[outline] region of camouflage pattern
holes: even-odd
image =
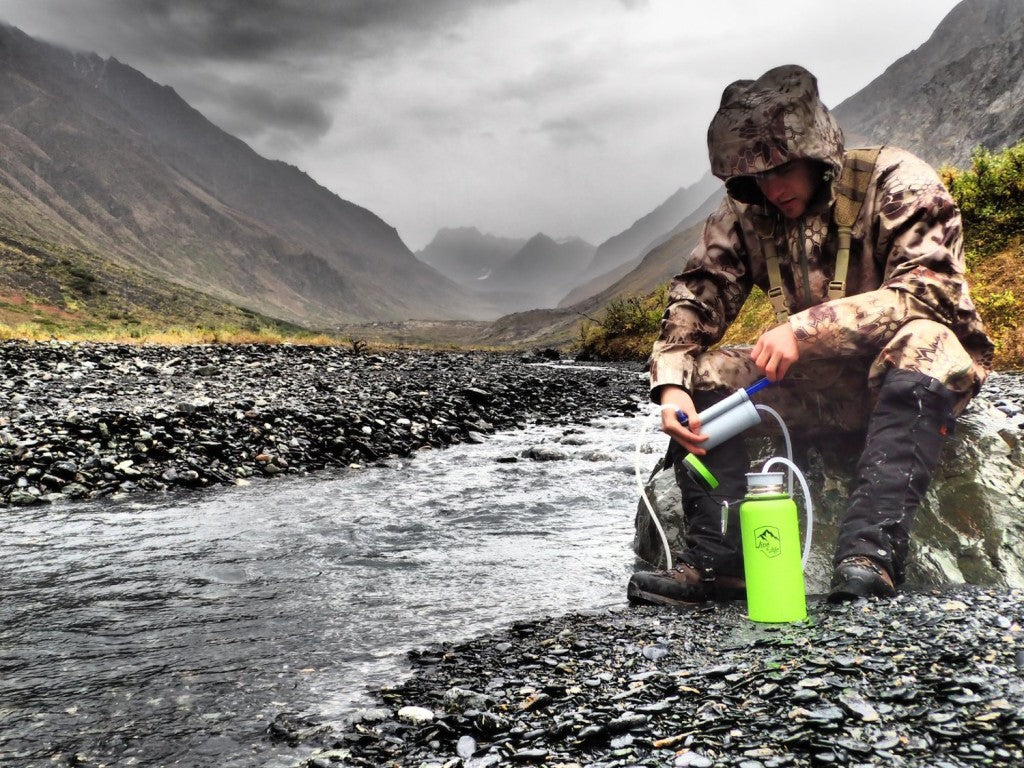
[[[794,432],[810,437],[837,432],[861,432],[865,430],[886,373],[891,367],[915,371],[938,379],[959,396],[953,412],[958,416],[970,401],[975,385],[974,363],[950,329],[933,321],[917,320],[902,326],[875,357],[842,357],[812,360],[801,359],[791,367],[782,381],[755,394],[753,400],[776,410]],[[728,347],[705,352],[695,357],[692,384],[694,391],[730,391],[749,386],[763,376],[750,358],[750,347]],[[765,427],[774,431],[774,420],[765,419]]]
[[[757,203],[761,197],[751,175],[767,171],[797,159],[821,161],[834,178],[838,178],[843,162],[843,136],[838,124],[819,99],[816,78],[801,66],[787,65],[770,70],[756,81],[736,81],[725,89],[719,109],[709,127],[708,142],[712,174],[726,182],[730,196],[745,203]]]
[[[729,86],[708,134],[714,173],[727,181],[730,194],[706,222],[702,239],[669,289],[669,302],[651,358],[651,397],[657,402],[659,386],[673,384],[691,391],[720,385],[733,374],[726,370],[712,373],[713,360],[727,366],[740,364],[734,354],[703,356],[732,323],[755,284],[767,294],[769,283],[764,252],[754,227],[756,218],[772,220],[790,325],[797,340],[801,363],[831,360],[870,381],[866,392],[876,388],[888,367],[902,368],[933,376],[962,397],[960,409],[979,388],[990,370],[993,348],[968,293],[962,249],[960,213],[931,166],[906,151],[886,146],[879,154],[864,203],[854,227],[845,298],[827,302],[828,282],[833,278],[838,236],[832,215],[834,184],[844,153],[841,134],[818,97],[814,77],[801,68],[790,66],[774,69],[755,82],[743,81]],[[821,192],[799,220],[788,220],[763,199],[749,175],[798,158],[820,161],[823,172]],[[798,386],[795,367],[775,394]],[[827,406],[824,399],[813,407],[826,412],[842,406]]]

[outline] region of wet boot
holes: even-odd
[[[953,410],[957,396],[936,379],[917,372],[894,369],[889,371],[883,383],[877,404],[870,418],[865,445],[857,467],[856,484],[839,534],[834,562],[835,566],[829,600],[835,602],[863,597],[895,595],[895,586],[902,584],[913,517],[926,493],[938,464],[942,447],[955,422]]]
[[[665,462],[673,466],[681,493],[685,520],[684,551],[677,554],[677,566],[669,571],[639,571],[632,576],[627,587],[627,597],[634,603],[674,605],[698,603],[710,600],[731,600],[745,597],[738,507],[746,492],[746,475],[751,464],[743,436],[739,435],[726,441],[699,458],[720,483],[716,489],[709,490],[695,480],[683,461],[687,452],[672,440]],[[694,396],[694,404],[700,413],[730,393],[698,392]],[[729,503],[726,529],[723,533],[723,500]]]

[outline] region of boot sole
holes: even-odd
[[[827,599],[829,603],[838,603],[847,602],[862,598],[890,598],[896,595],[895,589],[889,587],[880,580],[868,579],[858,579],[854,578],[846,581],[843,585],[834,587],[829,593]]]
[[[695,598],[689,599],[673,598],[657,593],[647,591],[630,582],[627,586],[627,600],[633,604],[662,605],[676,607],[689,607],[701,605],[713,602],[726,602],[745,599],[745,591],[731,591],[712,597]]]

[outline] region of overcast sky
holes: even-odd
[[[0,19],[45,40],[119,59],[175,91],[219,126],[249,143],[260,155],[293,163],[339,196],[370,209],[394,226],[413,251],[423,247],[441,227],[470,226],[497,235],[525,238],[542,231],[556,238],[577,235],[599,245],[707,171],[706,130],[724,87],[734,79],[751,78],[776,65],[798,62],[816,74],[825,103],[833,107],[880,75],[890,63],[922,44],[958,0],[859,0],[853,4],[811,0],[295,0],[0,0]]]

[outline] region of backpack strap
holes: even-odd
[[[768,297],[774,310],[776,323],[780,324],[787,321],[789,313],[783,292],[780,265],[774,238],[776,222],[776,218],[768,215],[754,215],[753,220],[754,227],[762,246],[769,282]]]
[[[845,297],[852,232],[852,228],[859,215],[867,195],[868,188],[881,147],[851,149],[846,152],[841,175],[836,187],[836,198],[834,208],[834,216],[838,230],[838,244],[834,276],[828,287],[828,301]]]

